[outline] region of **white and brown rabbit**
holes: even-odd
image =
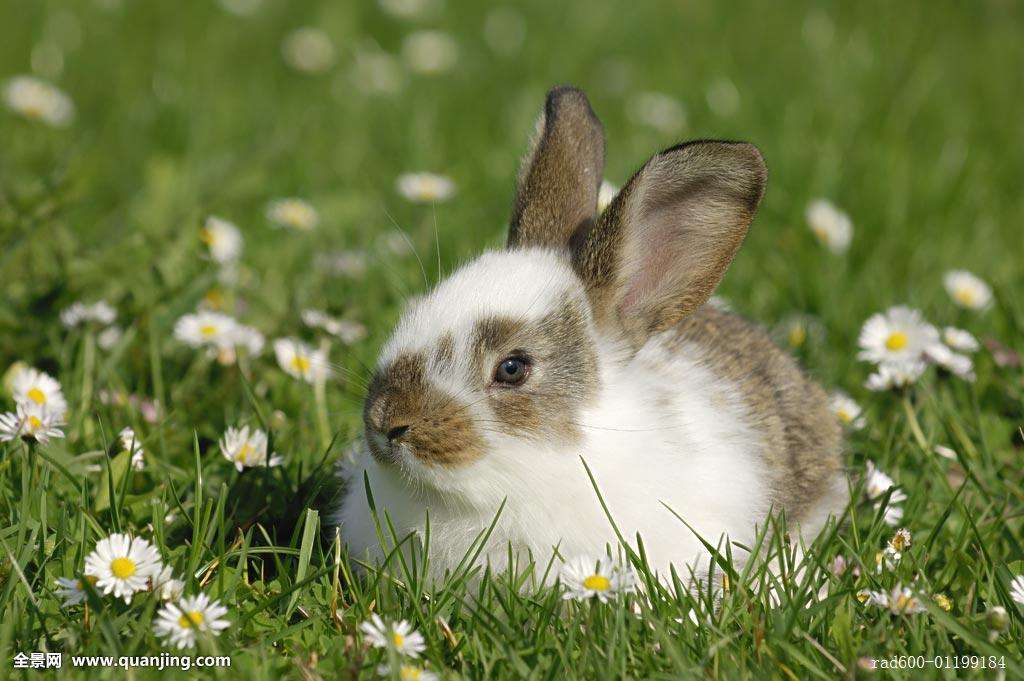
[[[708,562],[702,543],[666,506],[714,546],[724,538],[749,545],[771,510],[782,510],[811,539],[845,503],[848,490],[840,468],[840,427],[828,409],[826,395],[761,331],[740,318],[706,304],[743,241],[766,185],[766,167],[752,144],[715,141],[686,142],[653,156],[599,215],[597,205],[604,164],[603,130],[582,91],[564,86],[550,92],[519,174],[506,250],[483,253],[408,307],[381,353],[364,408],[367,453],[347,468],[348,490],[335,518],[353,557],[373,561],[383,555],[362,479],[367,475],[381,523],[386,513],[399,538],[412,534],[422,539],[429,513],[431,571],[436,577],[455,567],[505,504],[479,560],[500,571],[511,553],[545,562],[556,547],[560,557],[600,556],[617,538],[580,458],[586,461],[621,533],[630,542],[640,533],[651,566],[664,576],[672,563],[681,575]]]

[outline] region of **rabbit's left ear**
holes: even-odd
[[[652,335],[667,329],[704,304],[719,283],[742,242],[764,191],[767,172],[760,152],[752,144],[710,141],[697,141],[674,147],[653,157],[629,181],[589,231],[577,235],[572,245],[573,267],[586,285],[596,323],[621,332],[638,348]]]
[[[589,227],[596,217],[598,196],[604,168],[604,141],[602,125],[593,112],[585,93],[573,87],[556,87],[549,92],[528,152],[520,168],[508,239],[508,246],[543,246],[562,249],[567,247],[574,234]]]

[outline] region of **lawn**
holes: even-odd
[[[197,627],[158,624],[167,607],[157,589],[117,598],[91,585],[69,606],[57,578],[80,578],[97,544],[115,532],[149,541],[188,597],[204,594],[222,604],[227,627],[182,654],[231,656],[231,667],[190,673],[254,679],[398,676],[402,663],[444,678],[885,678],[909,673],[872,668],[872,660],[941,661],[916,673],[940,676],[1024,676],[1024,589],[1011,586],[1024,569],[1024,246],[1023,7],[1015,3],[825,3],[516,2],[501,6],[464,0],[133,2],[129,0],[10,1],[0,4],[0,280],[0,412],[15,412],[19,377],[31,366],[57,379],[68,407],[57,438],[13,438],[0,444],[0,670],[13,670],[17,653],[63,652],[63,673],[73,672],[71,655],[142,656],[175,653],[169,630],[186,637]],[[547,89],[561,82],[583,87],[606,128],[608,181],[621,186],[652,153],[688,138],[742,139],[759,145],[769,168],[768,191],[744,245],[718,292],[722,303],[765,326],[830,391],[845,391],[864,411],[847,426],[845,459],[853,498],[843,518],[808,551],[806,569],[741,566],[723,545],[712,578],[695,590],[664,588],[633,555],[638,590],[607,599],[564,599],[565,586],[535,587],[531,575],[559,569],[548,555],[499,576],[466,568],[442,584],[424,580],[422,559],[360,574],[326,524],[341,491],[332,471],[361,434],[366,379],[405,302],[475,253],[503,244],[518,163]],[[973,381],[933,365],[905,388],[868,390],[871,363],[858,359],[858,337],[866,319],[900,304],[916,309],[937,329],[962,328],[981,342],[969,355]],[[424,638],[419,658],[405,657],[360,627],[377,613],[386,626],[404,620]],[[949,294],[943,277],[953,270],[970,270],[991,287],[991,302]],[[779,517],[760,548],[766,555],[793,554]],[[398,178],[410,172],[437,172],[455,185],[403,187]],[[303,357],[324,351],[334,370],[310,382]],[[265,431],[281,466],[259,465],[254,429]],[[241,348],[207,342],[230,324]],[[56,86],[63,95],[14,78],[30,74]],[[77,675],[123,676],[122,670],[77,669]],[[849,244],[834,231],[845,219],[853,224]],[[807,208],[819,198],[830,202],[824,218]]]

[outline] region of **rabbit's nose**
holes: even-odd
[[[387,437],[389,441],[394,441],[398,439],[408,431],[410,426],[408,425],[398,425],[390,428],[387,432]]]

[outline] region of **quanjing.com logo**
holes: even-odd
[[[210,667],[231,667],[231,656],[188,656],[174,655],[165,652],[157,656],[83,656],[69,655],[70,666],[78,668],[119,668],[124,669],[149,668],[158,670],[173,669],[189,670],[193,668]],[[13,669],[60,669],[63,665],[64,653],[34,652],[30,654],[19,652],[13,658]]]

